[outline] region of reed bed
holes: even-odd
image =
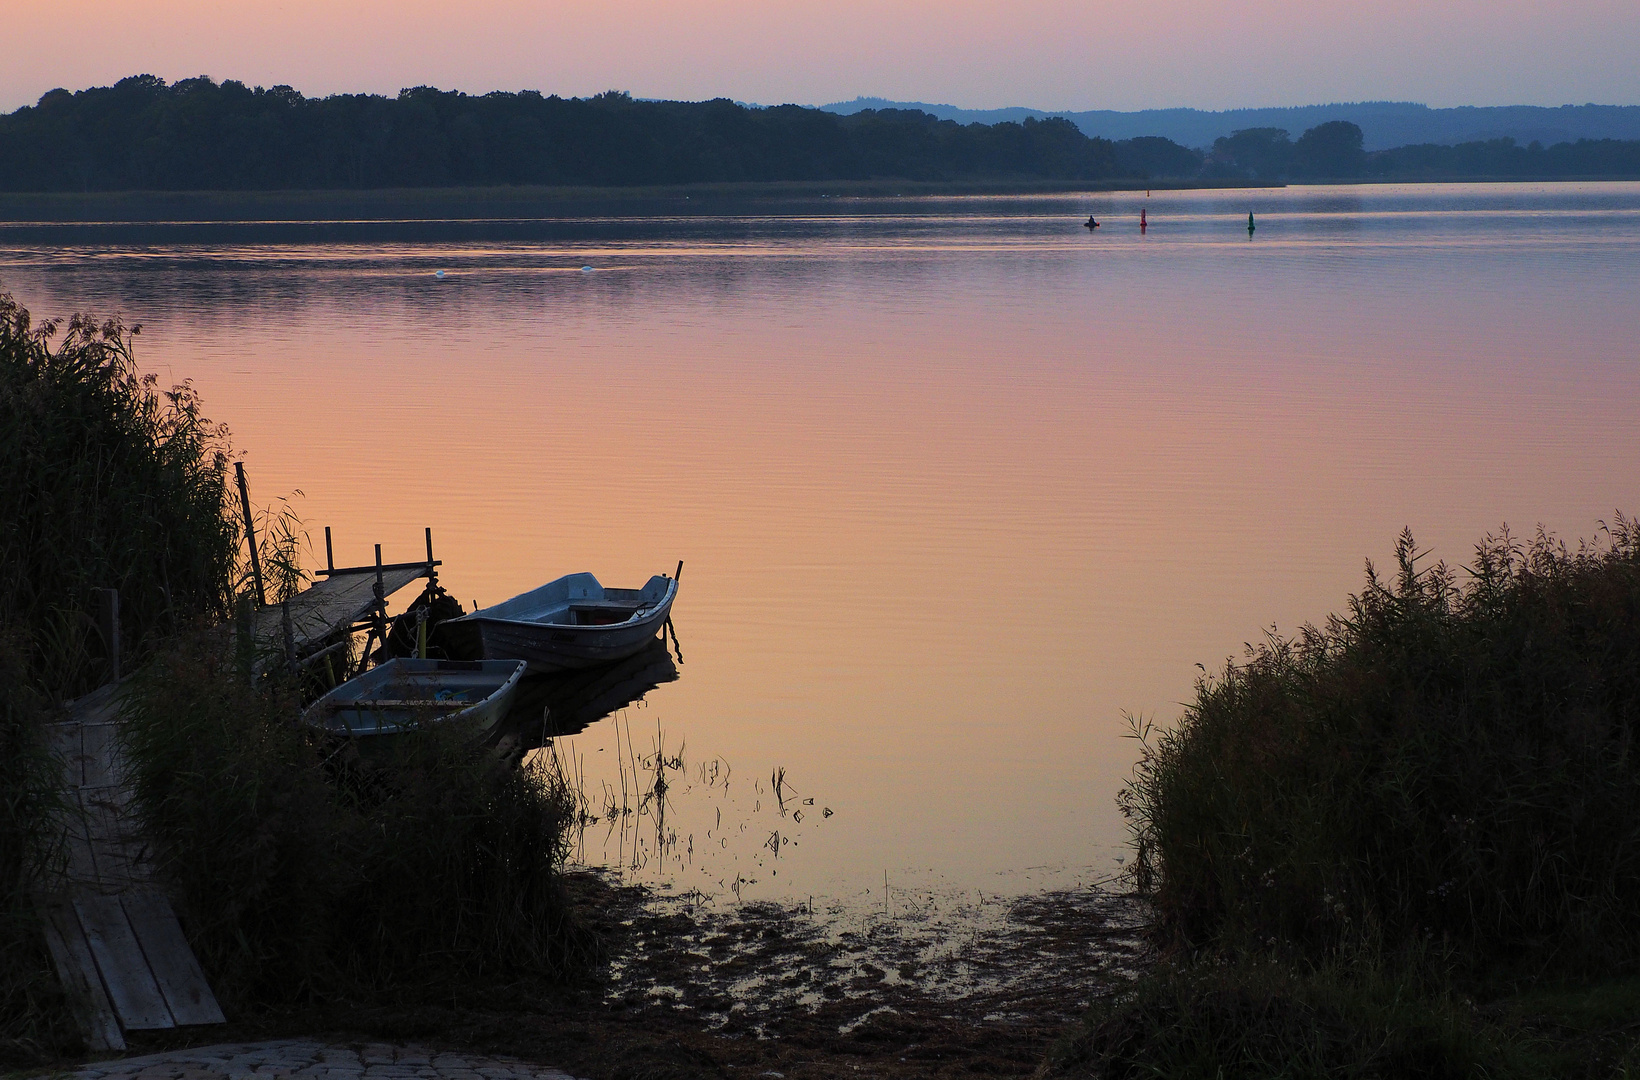
[[[1142,756],[1122,803],[1135,829],[1136,879],[1156,904],[1163,929],[1182,944],[1284,942],[1313,952],[1364,941],[1392,948],[1434,938],[1481,964],[1530,954],[1537,962],[1628,967],[1640,959],[1640,548],[1640,525],[1620,515],[1601,541],[1571,549],[1542,534],[1525,544],[1505,534],[1483,540],[1463,576],[1443,563],[1426,566],[1409,533],[1397,541],[1397,574],[1385,582],[1369,567],[1366,588],[1323,628],[1306,627],[1295,640],[1272,637],[1215,677],[1204,678],[1177,728],[1151,738],[1141,731]]]
[[[241,1007],[445,984],[454,978],[567,978],[583,967],[592,947],[577,929],[559,882],[576,804],[571,792],[546,769],[512,767],[446,725],[433,724],[399,739],[391,756],[369,765],[297,725],[298,696],[294,686],[251,687],[218,636],[205,634],[159,656],[135,678],[125,727],[150,828],[196,950],[219,991]]]
[[[118,589],[126,737],[149,837],[187,933],[229,1014],[334,996],[444,994],[456,980],[563,979],[585,966],[592,952],[558,886],[574,802],[562,783],[541,771],[506,767],[453,732],[420,731],[377,767],[345,765],[333,746],[303,732],[297,719],[308,688],[276,677],[250,678],[253,647],[234,626],[253,596],[236,494],[228,485],[229,432],[205,418],[200,397],[189,383],[164,390],[134,362],[136,327],[84,317],[37,325],[9,293],[0,297],[0,578],[0,1032],[0,1063],[34,1064],[75,1052],[78,1040],[44,948],[29,889],[55,856],[53,816],[65,812],[41,728],[70,700],[104,683],[112,672],[95,617],[93,589]],[[259,550],[270,601],[301,588],[305,533],[291,503],[281,499],[260,513]]]
[[[57,704],[92,689],[109,676],[108,648],[97,630],[92,589],[119,589],[121,650],[129,660],[143,657],[182,620],[225,612],[235,581],[237,531],[222,502],[222,480],[227,461],[226,431],[203,417],[198,397],[187,384],[164,391],[137,370],[131,351],[138,328],[87,317],[37,324],[10,294],[0,292],[0,531],[0,1057],[20,1064],[59,1052],[77,1042],[44,950],[29,890],[53,857],[54,819],[63,812],[55,766],[45,748],[41,727]]]
[[[229,612],[236,579],[239,531],[223,497],[229,443],[226,429],[204,417],[199,396],[188,382],[162,392],[153,376],[139,373],[131,349],[140,328],[86,317],[36,324],[10,294],[0,293],[0,458],[0,506],[0,622],[19,635],[31,682],[57,698],[77,696],[104,681],[104,647],[96,640],[91,589],[118,588],[123,652],[136,660],[160,638],[200,615],[223,617]]]
[[[1053,1072],[1090,1073],[1111,1080],[1166,1077],[1172,1080],[1306,1080],[1343,1077],[1371,1080],[1538,1076],[1498,1026],[1478,1016],[1472,1003],[1411,965],[1384,965],[1376,960],[1334,962],[1308,970],[1272,960],[1249,959],[1239,963],[1163,963],[1125,991],[1097,1001],[1082,1030],[1056,1047],[1049,1058]]]
[[[1527,1018],[1499,1027],[1458,1000],[1504,1002],[1531,989],[1629,978],[1640,963],[1640,524],[1620,514],[1598,539],[1571,548],[1542,532],[1524,543],[1505,532],[1483,539],[1465,570],[1430,562],[1407,532],[1396,544],[1396,572],[1384,580],[1368,565],[1365,587],[1341,614],[1290,639],[1273,635],[1197,685],[1195,698],[1170,730],[1134,723],[1141,756],[1119,803],[1133,831],[1133,882],[1154,906],[1153,935],[1168,962],[1094,1008],[1080,1037],[1049,1064],[1104,1076],[1625,1075],[1640,1064],[1640,1044],[1625,1026],[1609,1024],[1599,1052],[1567,1052],[1550,1073],[1534,1072],[1545,1040]]]
[[[24,649],[13,635],[0,632],[0,779],[0,1069],[33,1064],[77,1045],[78,1035],[69,1019],[68,1005],[51,970],[30,895],[31,886],[61,855],[51,824],[67,809],[57,790],[56,767],[40,735],[46,710],[44,698],[28,683]]]

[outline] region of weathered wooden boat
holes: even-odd
[[[547,672],[584,668],[620,660],[642,650],[666,622],[677,593],[678,578],[656,574],[641,590],[604,588],[591,572],[567,575],[501,603],[474,611],[445,625],[470,624],[478,629],[485,658],[525,660],[534,671]]]
[[[505,716],[527,665],[518,660],[463,661],[394,658],[335,688],[313,703],[304,714],[304,723],[337,735],[375,740],[431,723],[470,725],[474,739],[484,738]]]

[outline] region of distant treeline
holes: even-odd
[[[351,94],[309,99],[287,86],[253,89],[235,81],[185,80],[170,85],[149,75],[79,92],[50,91],[36,104],[0,118],[0,191],[351,189],[398,187],[518,185],[644,185],[750,181],[898,178],[925,180],[1032,178],[1098,180],[1118,173],[1115,144],[1088,138],[1065,119],[965,126],[909,111],[888,110],[845,117],[804,107],[747,108],[726,99],[695,103],[641,101],[616,91],[585,99],[501,92],[475,96],[423,87],[404,90],[396,98]]]
[[[476,96],[418,86],[395,97],[351,94],[309,99],[287,85],[267,89],[200,77],[171,84],[146,74],[74,93],[58,89],[0,119],[0,190],[16,192],[343,189],[517,185],[650,185],[770,181],[874,180],[960,181],[1281,180],[1371,178],[1640,175],[1640,142],[1598,141],[1521,148],[1508,141],[1363,152],[1360,128],[1343,120],[1321,124],[1294,140],[1281,128],[1244,129],[1200,151],[1155,136],[1116,141],[1087,136],[1064,118],[964,125],[912,109],[865,110],[847,116],[800,106],[746,107],[725,99],[702,102],[642,101],[614,91],[586,99],[499,92]]]
[[[1331,121],[1307,130],[1295,141],[1281,128],[1250,128],[1216,139],[1211,149],[1199,156],[1199,175],[1205,178],[1234,178],[1272,180],[1334,179],[1398,179],[1640,177],[1640,140],[1582,139],[1546,147],[1535,141],[1523,147],[1509,137],[1451,145],[1425,144],[1365,152],[1361,129],[1350,121]]]

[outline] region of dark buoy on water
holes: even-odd
[[[1141,216],[1140,225],[1142,234],[1146,232],[1147,228],[1147,223],[1146,212],[1143,207],[1141,210]]]
[[[1100,227],[1100,223],[1097,222],[1091,214],[1084,224],[1084,227],[1091,231]]]
[[[1248,217],[1247,230],[1250,236],[1255,232],[1255,224],[1253,212],[1250,212]]]

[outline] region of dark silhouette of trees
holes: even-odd
[[[1534,179],[1551,178],[1630,178],[1640,176],[1640,141],[1607,139],[1564,142],[1546,148],[1535,141],[1523,147],[1508,137],[1449,146],[1426,144],[1395,148],[1366,155],[1364,174],[1380,178],[1433,180],[1478,177]]]
[[[1229,136],[1216,139],[1206,159],[1206,175],[1228,178],[1232,177],[1272,181],[1283,179],[1289,174],[1293,158],[1293,145],[1287,130],[1278,128],[1250,128],[1236,131]]]
[[[1307,129],[1293,146],[1293,175],[1309,178],[1344,178],[1358,176],[1365,164],[1364,136],[1360,127],[1350,121],[1332,121]]]
[[[641,101],[614,91],[581,100],[529,92],[470,95],[420,86],[401,91],[396,98],[349,94],[310,100],[287,85],[267,89],[197,77],[169,85],[151,75],[74,93],[53,89],[36,104],[0,118],[0,189],[13,191],[358,188],[544,184],[635,185],[710,182],[895,178],[928,180],[995,179],[1101,180],[1118,171],[1112,142],[1085,136],[1071,122],[1056,118],[990,125],[963,125],[911,110],[870,111],[846,117],[802,107],[747,108],[725,99],[702,102]]]
[[[84,91],[51,90],[34,105],[0,117],[0,191],[361,189],[515,185],[648,185],[729,182],[854,180],[1140,182],[1169,179],[1230,179],[1278,182],[1286,179],[1640,176],[1640,143],[1601,139],[1523,148],[1507,139],[1448,146],[1426,145],[1363,154],[1360,128],[1344,120],[1317,125],[1293,142],[1284,128],[1250,128],[1217,140],[1207,153],[1152,136],[1116,142],[1085,135],[1066,118],[967,125],[910,109],[865,110],[848,116],[792,105],[752,109],[722,98],[704,102],[642,101],[615,90],[581,100],[525,92],[471,95],[422,86],[404,89],[395,97],[353,94],[309,99],[289,86],[259,87],[201,77],[170,84],[146,74]]]
[[[1201,172],[1204,156],[1201,151],[1188,148],[1163,137],[1145,136],[1114,143],[1118,174],[1143,179],[1193,177]]]

